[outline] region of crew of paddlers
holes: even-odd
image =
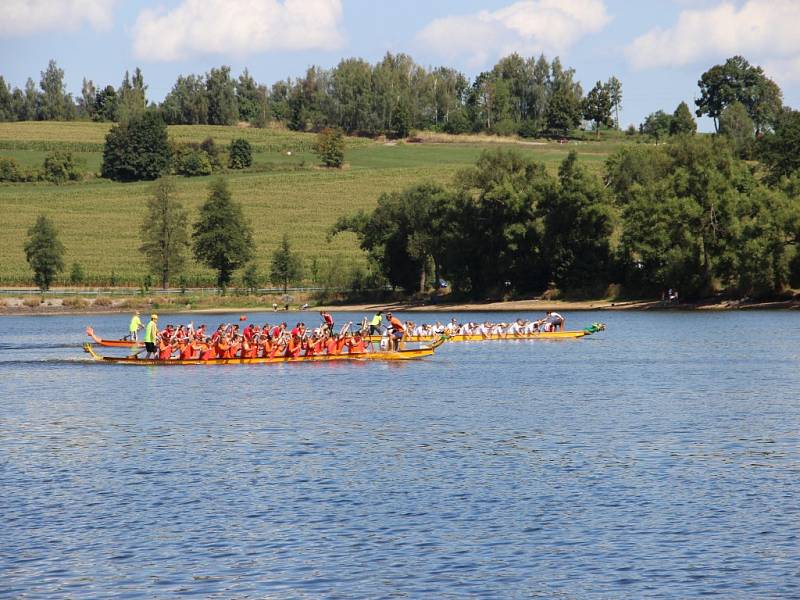
[[[450,336],[461,335],[510,338],[561,330],[565,322],[564,316],[549,311],[544,318],[536,320],[517,319],[510,322],[472,322],[460,323],[455,318],[446,323],[415,323],[411,321],[402,322],[390,312],[377,311],[371,319],[365,318],[358,326],[349,321],[336,330],[331,314],[321,310],[319,326],[311,328],[301,321],[291,328],[284,322],[264,325],[231,323],[221,324],[211,332],[204,323],[196,327],[191,322],[185,325],[167,324],[162,331],[158,326],[158,314],[152,314],[147,326],[142,325],[138,312],[133,315],[126,340],[136,341],[139,329],[144,328],[144,349],[133,356],[145,354],[145,358],[196,360],[299,357],[326,354],[362,353],[376,351],[398,351],[404,339],[432,339],[442,335]]]

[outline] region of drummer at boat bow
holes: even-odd
[[[145,335],[144,339],[146,355],[146,358],[156,357],[157,353],[157,348],[156,344],[158,339],[158,328],[157,324],[158,318],[158,314],[151,314],[151,318],[145,329]]]

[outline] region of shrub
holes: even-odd
[[[325,128],[318,134],[314,148],[314,152],[319,156],[325,166],[336,168],[341,168],[344,162],[344,157],[345,143],[342,131],[338,129]]]
[[[222,165],[219,148],[211,137],[207,137],[200,145],[200,149],[206,153],[209,161],[213,169],[216,170],[222,169]]]
[[[72,285],[79,285],[84,282],[85,278],[85,274],[83,269],[80,263],[76,262],[72,265],[70,273],[69,280]]]
[[[43,170],[45,179],[54,183],[59,184],[69,181],[75,181],[82,178],[82,173],[73,157],[72,153],[68,152],[55,151],[48,154],[44,161]]]
[[[471,129],[471,125],[467,116],[463,110],[455,110],[449,116],[447,122],[444,127],[445,132],[452,134],[461,134],[469,132]]]
[[[529,119],[524,121],[520,124],[518,132],[521,137],[528,138],[535,138],[539,133],[539,129],[536,123],[533,119]]]
[[[109,307],[113,305],[113,300],[108,297],[98,297],[94,299],[93,305],[97,307]]]
[[[27,307],[31,308],[38,307],[44,301],[38,297],[27,297],[23,299],[22,304]]]
[[[87,300],[82,297],[78,296],[71,296],[73,297],[68,297],[63,300],[63,306],[70,308],[85,308],[88,304]]]
[[[241,169],[249,167],[252,165],[252,149],[250,144],[245,138],[233,139],[229,147],[229,157],[228,166],[232,169]]]
[[[189,151],[181,153],[180,157],[176,157],[175,162],[175,169],[176,173],[186,176],[204,176],[212,174],[213,170],[211,162],[206,152],[199,149],[189,149]]]
[[[510,136],[516,134],[518,130],[519,126],[514,120],[509,118],[506,118],[501,120],[494,124],[493,129],[494,133],[501,136]]]
[[[24,176],[17,161],[15,159],[8,157],[0,157],[0,181],[15,182],[24,181]]]

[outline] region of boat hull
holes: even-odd
[[[136,341],[114,340],[99,339],[95,341],[98,345],[106,347],[122,347],[127,348],[136,347],[143,348],[145,343]]]
[[[488,336],[483,336],[479,334],[464,335],[458,334],[449,336],[448,341],[453,342],[482,341],[490,341],[531,340],[552,340],[575,339],[589,335],[589,332],[581,330],[579,331],[571,331],[543,332],[539,333],[518,335],[492,334]],[[406,336],[401,340],[404,342],[431,342],[435,339],[430,336]],[[373,342],[378,342],[382,339],[378,336],[370,336],[369,340]]]
[[[441,342],[430,347],[388,352],[374,352],[333,355],[324,354],[311,356],[266,358],[268,357],[200,360],[192,359],[187,360],[179,359],[150,359],[130,357],[99,356],[87,342],[84,346],[84,350],[91,355],[93,359],[104,364],[123,364],[145,366],[176,366],[199,365],[232,365],[275,364],[287,363],[355,361],[391,361],[420,359],[433,355],[436,348]]]

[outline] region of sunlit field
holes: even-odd
[[[572,142],[501,143],[470,138],[468,143],[452,142],[398,143],[348,137],[345,169],[337,170],[322,169],[311,149],[315,135],[274,128],[261,129],[213,126],[170,126],[169,137],[179,142],[199,142],[210,136],[223,148],[234,138],[245,137],[254,147],[254,166],[246,171],[227,171],[219,175],[227,180],[234,200],[241,202],[254,230],[259,272],[266,275],[272,254],[285,231],[294,249],[303,256],[308,282],[334,267],[347,270],[366,265],[366,258],[352,235],[341,235],[326,241],[326,232],[338,217],[356,210],[374,208],[379,195],[424,181],[450,182],[458,170],[471,165],[485,148],[508,147],[545,164],[552,173],[570,150],[576,150],[588,169],[600,174],[605,159],[624,140]],[[152,183],[115,183],[97,177],[102,160],[102,145],[110,124],[81,122],[0,123],[0,157],[12,157],[25,167],[40,166],[49,150],[71,150],[89,172],[85,181],[57,186],[49,183],[0,184],[0,210],[4,216],[0,233],[0,284],[26,284],[33,280],[22,250],[27,230],[42,212],[54,220],[66,249],[67,269],[60,281],[66,282],[70,265],[76,261],[82,265],[88,283],[109,284],[113,272],[117,284],[140,284],[147,271],[138,248],[139,233]],[[205,200],[210,177],[176,178],[178,194],[194,222],[199,205]],[[190,285],[204,285],[213,282],[212,272],[191,260],[186,271]]]

